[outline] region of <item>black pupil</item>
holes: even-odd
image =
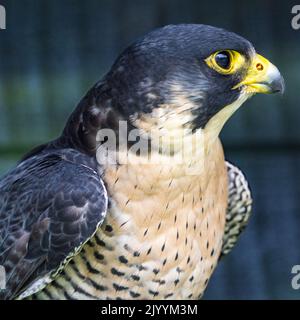
[[[230,65],[230,54],[225,51],[221,51],[223,52],[219,52],[215,57],[215,60],[218,65],[224,69],[229,69]]]

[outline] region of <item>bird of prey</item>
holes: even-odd
[[[251,210],[251,196],[246,179],[239,169],[224,160],[223,150],[218,136],[225,122],[247,99],[256,93],[283,92],[284,82],[277,68],[257,52],[249,41],[234,33],[207,25],[181,24],[158,28],[137,40],[122,53],[105,76],[85,96],[71,115],[60,137],[31,151],[9,172],[0,180],[0,264],[5,270],[6,288],[1,290],[1,299],[197,299],[201,297],[221,256],[230,251],[248,220]],[[114,134],[116,148],[110,143]],[[137,144],[149,147],[138,149]]]

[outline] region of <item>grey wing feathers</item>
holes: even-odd
[[[241,233],[247,225],[251,214],[252,208],[252,201],[251,192],[246,179],[241,170],[236,167],[230,163],[226,162],[228,177],[229,184],[228,189],[228,206],[226,216],[225,231],[223,239],[223,244],[222,248],[221,257],[229,253],[236,243]]]
[[[23,162],[0,181],[0,265],[4,266],[6,273],[6,289],[0,292],[0,299],[11,299],[15,297],[39,277],[56,270],[71,252],[92,236],[105,217],[107,206],[107,196],[105,188],[97,173],[89,167],[75,163],[66,159],[67,152],[60,154],[50,154],[38,155]]]

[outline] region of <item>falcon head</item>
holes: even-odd
[[[103,117],[107,120],[109,112],[113,114],[110,118],[125,119],[134,127],[146,133],[150,130],[176,132],[184,128],[194,131],[200,129],[210,132],[217,137],[227,119],[250,97],[256,93],[267,93],[284,92],[284,81],[277,68],[265,58],[257,53],[249,41],[234,33],[207,25],[183,24],[181,25],[170,25],[153,31],[138,40],[127,48],[119,57],[103,80],[96,85],[92,91],[92,101],[89,101],[89,115],[82,118],[90,122],[95,127],[103,127]],[[90,134],[89,123],[85,123],[84,127]]]

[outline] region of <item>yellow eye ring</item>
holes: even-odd
[[[242,66],[245,61],[245,58],[238,52],[234,50],[222,50],[215,52],[207,58],[205,60],[206,64],[211,68],[218,72],[219,73],[224,75],[228,75],[232,74]]]

